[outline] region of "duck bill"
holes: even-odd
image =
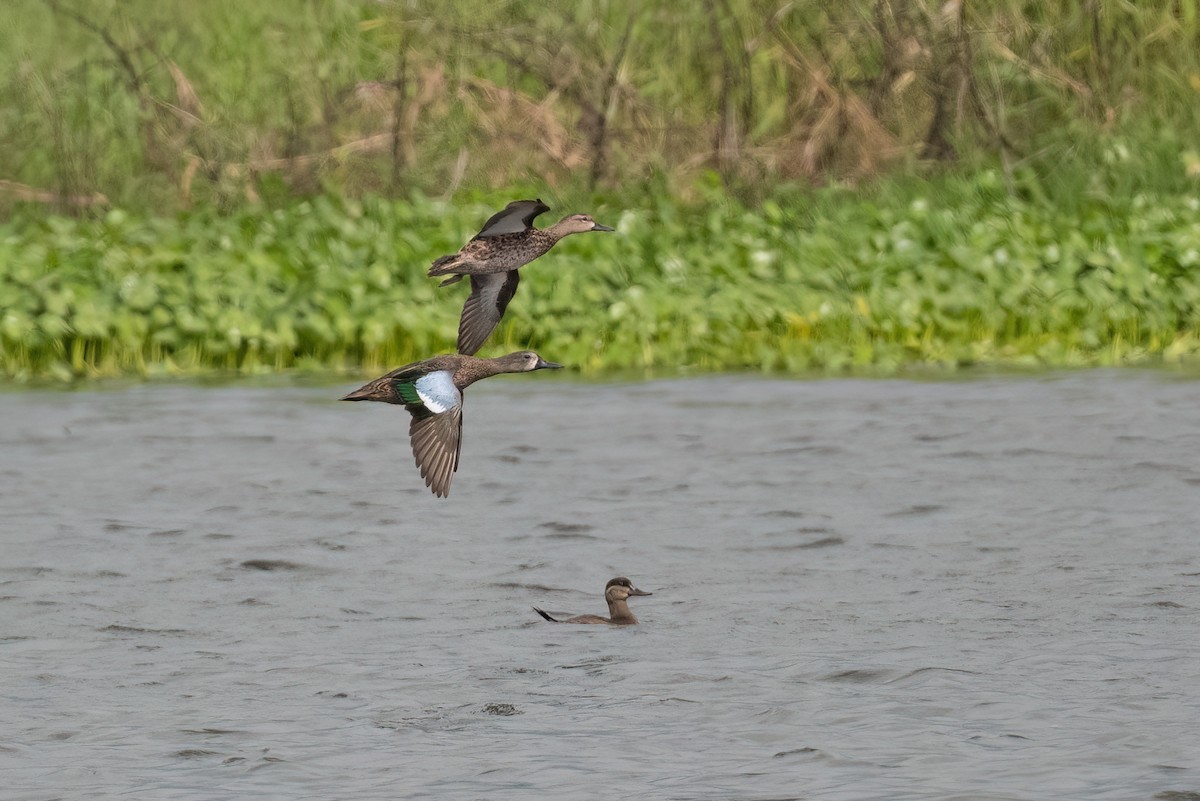
[[[632,588],[629,592],[629,596],[650,596],[654,594],[651,592],[643,591],[636,588]]]
[[[613,232],[616,230],[612,227],[607,226],[597,223],[595,223],[592,231],[605,232]]]
[[[547,361],[539,357],[539,361],[534,369],[562,369],[564,365]]]

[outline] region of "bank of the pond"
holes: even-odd
[[[575,236],[523,272],[522,288],[483,356],[527,346],[588,372],[646,368],[888,372],[914,365],[1014,364],[1060,366],[1178,361],[1200,352],[1200,200],[1183,193],[1084,198],[1070,208],[1011,196],[991,173],[919,187],[894,187],[869,194],[832,190],[781,197],[753,210],[722,199],[691,207],[666,198],[629,207],[603,201],[588,209],[619,234]],[[482,203],[358,201],[321,197],[284,208],[144,219],[116,210],[94,220],[19,218],[0,226],[0,340],[3,373],[10,379],[318,368],[385,367],[452,349],[464,288],[440,288],[424,272],[431,259],[457,249],[502,198]]]

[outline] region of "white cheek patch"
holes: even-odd
[[[426,407],[430,411],[436,413],[442,413],[450,410],[459,405],[461,396],[458,390],[453,383],[452,373],[446,371],[438,371],[421,377],[414,384],[417,393]]]

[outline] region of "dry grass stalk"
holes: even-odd
[[[872,112],[867,102],[853,92],[842,90],[830,83],[828,66],[817,67],[781,30],[775,28],[774,33],[783,47],[784,58],[807,84],[806,96],[796,100],[798,123],[789,135],[783,137],[780,166],[785,174],[801,175],[813,181],[821,180],[834,164],[849,161],[853,175],[860,178],[875,174],[887,162],[902,155],[909,149],[901,145]]]
[[[75,208],[83,208],[100,205],[109,206],[109,200],[105,195],[99,192],[88,194],[62,194],[33,187],[13,181],[0,179],[0,191],[17,200]]]
[[[470,77],[460,91],[458,96],[475,107],[481,127],[494,138],[515,138],[540,149],[565,170],[574,170],[589,162],[586,155],[570,132],[558,119],[553,109],[557,94],[552,92],[543,101],[538,102],[521,92],[501,86],[482,78]]]
[[[386,151],[391,145],[391,132],[382,132],[358,139],[319,152],[303,154],[295,157],[266,157],[240,162],[228,162],[218,165],[220,170],[232,177],[240,177],[248,171],[256,172],[281,170],[286,172],[289,168],[314,166],[332,160],[340,160],[352,155]]]
[[[176,105],[170,107],[178,116],[185,129],[189,129],[199,124],[203,115],[203,108],[193,84],[174,61],[167,60],[166,65],[175,85],[176,95]]]
[[[1068,89],[1083,99],[1090,99],[1093,91],[1085,84],[1073,78],[1062,70],[1052,65],[1042,67],[1029,62],[1019,56],[996,38],[993,33],[990,43],[994,52],[1002,58],[1018,67],[1033,77],[1052,83],[1057,86]]]

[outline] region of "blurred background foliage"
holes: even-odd
[[[783,180],[818,184],[956,165],[998,164],[1009,182],[1020,170],[1044,176],[1090,162],[1114,134],[1172,155],[1154,168],[1180,176],[1200,170],[1196,133],[1200,128],[1200,0],[1062,0],[1058,2],[937,0],[695,0],[595,0],[549,4],[499,0],[204,0],[7,0],[0,8],[0,120],[1,204],[39,198],[66,211],[95,200],[135,211],[284,199],[321,193],[452,196],[457,190],[548,186],[560,192],[602,190],[689,193],[695,180],[711,170],[741,199],[754,203]]]
[[[1200,243],[1200,0],[1065,0],[1061,2],[884,0],[839,3],[810,0],[592,0],[556,4],[470,0],[5,0],[0,18],[0,368],[12,378],[172,373],[206,369],[383,368],[451,349],[462,293],[437,289],[423,268],[473,234],[489,213],[515,197],[542,196],[560,213],[589,210],[621,235],[572,237],[532,270],[485,356],[528,345],[589,370],[652,368],[894,371],[909,365],[1126,363],[1187,358],[1197,351]]]

